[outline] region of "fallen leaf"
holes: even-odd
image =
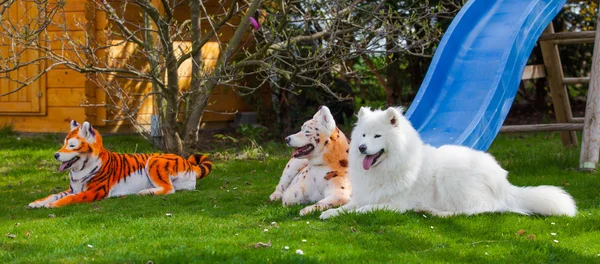
[[[564,180],[563,181],[562,179],[561,184],[565,187],[569,186],[569,183]]]
[[[271,241],[266,242],[268,243],[259,242],[254,245],[254,248],[265,247],[270,247],[272,246]]]
[[[526,233],[526,231],[521,229],[522,230],[518,230],[516,234],[516,235],[520,236]]]
[[[536,236],[532,234],[530,235],[525,238],[532,240],[533,240],[537,237]]]
[[[356,231],[357,230],[353,227],[351,227],[351,230],[354,234]]]
[[[28,231],[27,233],[26,231],[26,237],[30,237],[31,232],[30,234],[30,232],[32,231]]]
[[[15,225],[15,227],[17,227],[21,224],[17,222]]]
[[[5,236],[12,239],[16,238],[16,235],[15,234],[11,234],[7,233],[6,235],[5,233]]]

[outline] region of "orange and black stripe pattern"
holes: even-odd
[[[78,127],[70,132],[65,140],[65,145],[58,151],[62,153],[75,153],[81,159],[83,164],[80,168],[87,168],[88,173],[84,175],[78,175],[76,181],[84,184],[82,190],[74,190],[72,177],[71,188],[62,195],[53,195],[37,201],[42,201],[46,199],[58,199],[52,202],[49,207],[57,207],[72,203],[90,202],[103,199],[109,196],[111,189],[121,183],[127,183],[129,177],[133,175],[147,176],[154,188],[142,190],[139,194],[169,194],[175,192],[173,183],[181,177],[191,178],[191,184],[193,188],[196,181],[192,178],[201,179],[210,174],[212,170],[212,162],[203,154],[194,154],[186,159],[180,156],[172,154],[121,154],[105,150],[102,144],[102,137],[94,129],[93,140],[88,140],[80,136]],[[76,137],[79,145],[75,146],[69,146],[69,139]]]

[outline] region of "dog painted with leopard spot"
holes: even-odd
[[[285,140],[288,146],[296,148],[292,153],[292,157],[286,166],[275,190],[270,196],[271,201],[281,200],[284,206],[300,204],[315,203],[302,209],[299,215],[304,215],[334,207],[346,204],[350,199],[351,185],[347,176],[349,142],[345,135],[336,127],[335,121],[330,111],[326,106],[322,106],[312,119],[305,122],[300,132],[289,136]]]

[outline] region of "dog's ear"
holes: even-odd
[[[95,139],[96,133],[93,127],[87,121],[82,124],[80,129],[79,132],[79,136],[80,136],[84,138],[89,142],[95,142]]]
[[[70,123],[70,129],[71,131],[75,129],[80,125],[77,121],[73,120]]]
[[[358,118],[362,118],[370,109],[369,109],[365,107],[361,107],[358,113]]]
[[[318,123],[319,122],[328,129],[331,130],[335,129],[336,125],[335,120],[332,115],[328,107],[322,105],[316,115],[318,119]]]
[[[386,111],[385,115],[386,117],[386,119],[391,125],[396,126],[397,126],[401,114],[394,108],[393,107],[389,107]]]

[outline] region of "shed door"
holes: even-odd
[[[17,0],[5,12],[1,20],[2,25],[0,28],[0,63],[4,64],[0,68],[0,114],[12,114],[27,113],[31,114],[45,112],[41,103],[44,98],[45,86],[45,78],[39,78],[35,81],[31,81],[32,77],[37,76],[43,68],[45,61],[34,62],[40,55],[39,51],[31,50],[24,50],[23,46],[12,40],[6,36],[6,31],[22,30],[37,23],[31,23],[37,16],[38,12],[35,3],[30,0]],[[6,68],[13,68],[18,65],[22,65],[17,70],[6,72]],[[23,83],[30,83],[21,89],[16,91]]]

